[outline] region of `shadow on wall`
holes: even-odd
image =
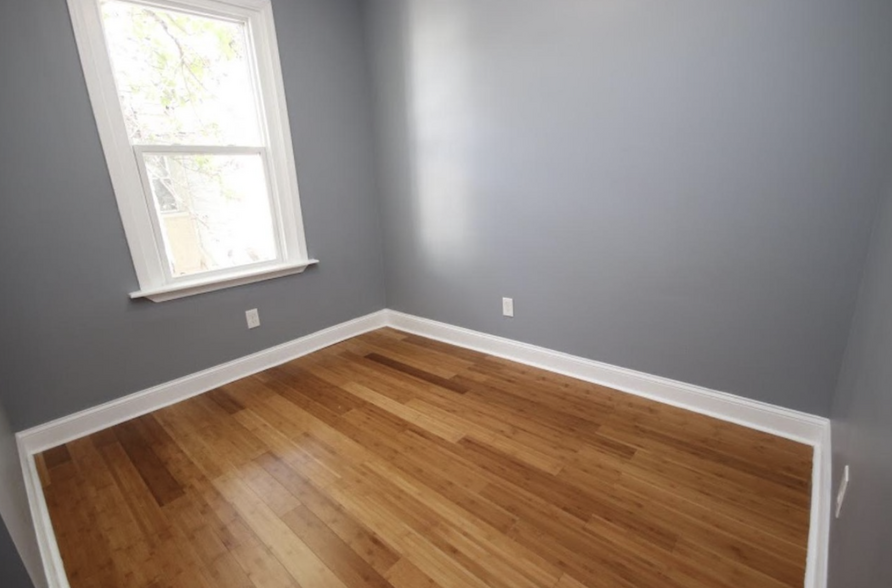
[[[15,437],[8,422],[5,411],[0,403],[0,515],[2,519],[0,526],[0,581],[4,588],[30,588],[34,585],[25,570],[22,560],[26,562],[39,588],[46,586],[45,581],[42,577],[42,565],[22,475]]]
[[[0,522],[0,574],[2,574],[4,588],[33,588],[34,586],[25,568],[5,525]]]
[[[892,559],[889,554],[892,543],[892,385],[892,236],[892,189],[891,187],[877,222],[848,347],[833,408],[834,496],[838,489],[839,478],[846,463],[851,467],[851,479],[840,518],[833,521],[830,554],[830,588],[874,588],[892,586]]]

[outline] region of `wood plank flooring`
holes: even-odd
[[[41,454],[37,464],[71,588],[537,588],[783,588],[803,585],[809,517],[811,449],[799,444],[583,382],[384,328]]]

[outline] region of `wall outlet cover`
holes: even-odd
[[[506,298],[508,297],[502,299],[502,308],[503,316],[508,317],[514,317],[514,303],[512,298]]]
[[[259,313],[257,309],[250,309],[245,312],[247,324],[249,329],[253,329],[259,327],[260,325]]]

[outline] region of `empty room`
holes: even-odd
[[[3,0],[0,36],[0,585],[4,588],[890,588],[892,575],[892,0]]]

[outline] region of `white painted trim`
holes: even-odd
[[[218,387],[356,336],[386,326],[386,311],[379,311],[374,313],[336,325],[294,340],[127,396],[17,433],[18,443],[32,455],[82,437],[203,393]]]
[[[518,362],[650,399],[810,445],[820,442],[827,419],[809,414],[657,376],[527,344],[390,310],[388,314],[388,324],[397,329]]]
[[[828,421],[822,432],[821,440],[814,447],[811,512],[805,588],[826,588],[828,581],[829,547],[831,519],[832,485],[832,450],[831,427]]]
[[[17,435],[19,456],[32,519],[35,527],[35,534],[43,565],[43,570],[48,588],[70,588],[64,568],[52,525],[34,457],[37,452],[29,451]]]
[[[312,259],[305,262],[250,268],[239,272],[180,282],[151,290],[142,290],[130,293],[130,299],[146,298],[154,302],[162,302],[209,292],[231,287],[248,284],[301,273],[309,266],[319,264],[318,260]]]
[[[95,0],[68,0],[69,12],[88,91],[119,211],[136,273],[141,288],[147,288],[162,283],[163,277],[161,260],[158,255],[159,248],[151,228],[150,213],[144,204],[142,187],[136,161],[132,154],[116,88],[104,36],[99,5]]]
[[[175,285],[176,280],[171,274],[150,189],[145,181],[142,152],[200,152],[223,153],[258,151],[262,154],[267,175],[277,248],[277,265],[310,264],[302,214],[291,133],[272,7],[270,0],[130,0],[142,4],[242,22],[247,26],[250,55],[264,145],[251,147],[153,146],[131,145],[119,99],[98,0],[67,0],[75,37],[89,95],[121,218],[141,292],[163,290]],[[209,291],[246,283],[239,276],[243,268],[214,272],[217,287],[200,290]],[[180,296],[152,297],[157,302]]]
[[[828,419],[700,387],[535,346],[389,310],[383,310],[268,349],[18,433],[17,438],[26,486],[50,588],[69,588],[62,566],[33,457],[37,453],[202,393],[222,385],[369,331],[386,326],[580,379],[814,446],[811,520],[805,588],[826,588],[830,516],[831,471],[830,426]]]

